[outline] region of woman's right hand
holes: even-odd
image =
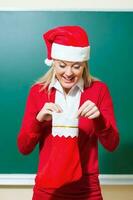
[[[45,103],[43,107],[37,115],[36,118],[38,121],[43,122],[44,120],[49,121],[52,119],[52,112],[62,112],[63,111],[61,107],[57,104],[50,102],[52,103]]]

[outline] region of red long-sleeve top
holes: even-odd
[[[109,151],[114,151],[119,143],[119,136],[115,118],[114,114],[114,110],[111,96],[108,88],[106,84],[100,81],[94,81],[90,87],[84,88],[84,93],[81,93],[80,106],[87,100],[94,102],[99,109],[100,113],[100,117],[93,119],[89,119],[86,117],[79,117],[79,133],[78,144],[80,155],[82,169],[83,175],[99,174],[98,159],[98,139],[102,145]],[[42,85],[36,84],[31,87],[27,100],[23,119],[20,131],[18,135],[18,141],[17,139],[19,151],[23,154],[28,154],[33,151],[38,142],[39,144],[39,159],[38,174],[42,170],[43,166],[47,163],[50,153],[51,145],[51,127],[52,123],[49,121],[39,122],[36,118],[37,115],[46,102],[53,102],[54,104],[56,90],[57,89],[53,88],[49,97],[47,93],[47,89],[40,91]],[[56,166],[60,163],[55,163]]]

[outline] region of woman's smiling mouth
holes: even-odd
[[[67,78],[63,76],[62,77],[64,81],[70,83],[68,82],[73,82],[74,78],[75,77],[69,78]]]

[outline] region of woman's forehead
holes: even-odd
[[[73,64],[71,65],[76,64],[80,64],[84,62],[74,61],[75,62],[71,61],[61,60],[57,59],[53,59],[54,61],[61,62],[65,64]]]

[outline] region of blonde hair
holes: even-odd
[[[51,82],[52,78],[54,74],[54,68],[52,65],[51,68],[42,76],[36,81],[35,82],[34,84],[40,84],[42,85],[41,90],[41,91],[46,89]],[[85,87],[89,87],[90,86],[92,82],[97,81],[97,80],[100,81],[100,79],[97,79],[99,78],[93,76],[90,74],[88,65],[87,61],[85,61],[85,65],[82,77],[84,81],[84,85]]]

